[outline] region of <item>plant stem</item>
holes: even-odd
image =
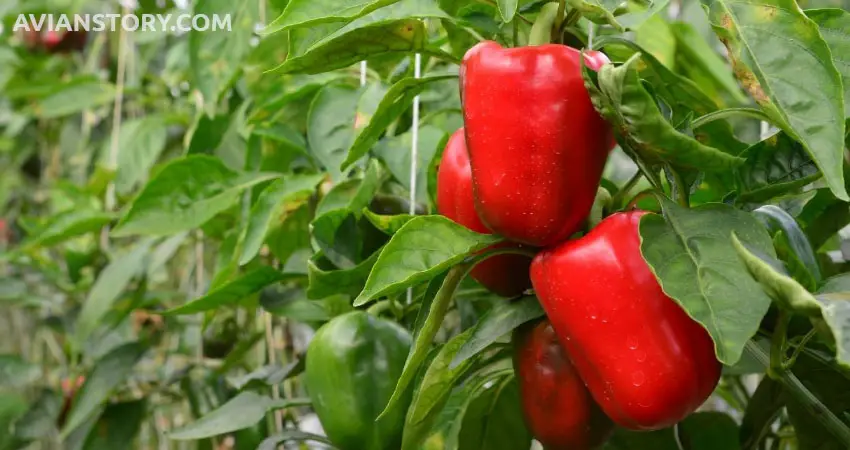
[[[655,195],[655,189],[647,189],[640,192],[633,197],[623,210],[627,210],[626,211],[634,209],[639,201],[643,199]]]
[[[562,41],[561,29],[565,22],[566,0],[559,0],[557,12],[555,17],[555,21],[551,31],[552,35],[552,43],[561,43]]]
[[[680,205],[686,208],[689,208],[689,198],[690,190],[684,181],[681,175],[676,171],[671,169],[670,172],[672,176],[675,186],[672,187],[676,190],[677,196],[677,200]]]
[[[799,355],[804,349],[809,340],[813,338],[817,334],[817,330],[813,328],[813,329],[808,332],[794,350],[791,356],[783,364],[783,368],[786,370],[790,370],[793,366],[797,359]]]
[[[829,410],[817,397],[812,394],[792,371],[786,370],[780,366],[774,374],[792,396],[799,402],[836,438],[842,443],[844,448],[850,448],[850,428]],[[771,374],[769,357],[758,344],[751,340],[744,346],[761,364],[768,367],[768,374]]]
[[[611,201],[612,208],[616,210],[620,207],[626,196],[627,196],[631,189],[635,187],[643,176],[643,174],[639,169],[613,197]]]
[[[767,369],[767,374],[772,378],[778,380],[782,377],[780,373],[784,368],[785,344],[787,330],[790,320],[790,318],[786,312],[781,311],[777,319],[777,323],[772,335],[771,340],[770,363]]]
[[[769,117],[761,110],[753,108],[738,107],[734,108],[730,108],[712,112],[697,118],[691,123],[691,127],[695,129],[714,121],[735,116],[740,116],[749,117],[768,122],[770,121]]]

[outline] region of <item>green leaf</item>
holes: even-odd
[[[520,299],[511,301],[502,301],[484,314],[473,328],[472,335],[458,352],[451,364],[452,369],[465,360],[477,354],[499,339],[519,326],[525,323],[545,315],[536,297],[525,297]]]
[[[816,23],[807,18],[794,0],[754,0],[747,2],[727,0],[710,0],[710,18],[715,31],[727,47],[736,75],[750,94],[776,124],[792,137],[801,142],[823,173],[828,186],[839,199],[850,200],[845,189],[842,162],[844,143],[844,95],[841,76],[832,60],[830,49],[819,32]]]
[[[505,358],[469,376],[467,381],[453,390],[432,427],[431,435],[427,439],[422,449],[458,450],[465,417],[470,408],[472,402],[482,397],[489,397],[498,396],[501,392],[501,387],[513,377],[514,371],[510,359]],[[486,417],[476,417],[476,419],[486,419]],[[482,412],[476,409],[472,412]],[[520,413],[519,408],[514,413]]]
[[[367,126],[359,133],[351,146],[347,156],[342,163],[342,168],[347,168],[366,154],[377,142],[386,129],[408,109],[416,96],[420,94],[429,84],[454,78],[454,75],[442,75],[419,78],[404,78],[393,85],[387,92]]]
[[[43,98],[38,99],[31,108],[33,114],[43,119],[53,119],[81,112],[88,109],[92,109],[112,102],[115,95],[115,87],[111,84],[106,83],[93,79],[87,79],[81,82],[73,83],[63,83],[51,93]]]
[[[403,398],[408,387],[418,372],[420,366],[426,359],[433,340],[440,328],[450,305],[456,289],[466,274],[466,269],[462,266],[452,268],[446,275],[439,275],[431,279],[416,318],[412,332],[413,336],[413,343],[395,389],[379,418],[391,410]]]
[[[833,61],[842,77],[844,92],[845,119],[850,119],[850,56],[850,12],[837,8],[831,9],[814,9],[805,11],[806,16],[817,24],[823,38],[829,47],[833,57]]]
[[[300,399],[302,398],[276,400],[248,391],[241,393],[218,408],[205,415],[195,422],[173,431],[168,434],[169,438],[175,440],[194,440],[207,438],[224,434],[250,427],[262,420],[269,410],[309,404],[309,399]]]
[[[759,282],[765,293],[782,307],[801,314],[815,317],[821,314],[821,306],[812,294],[792,278],[780,272],[781,267],[776,268],[763,260],[751,251],[733,233],[732,242],[739,256],[754,279]]]
[[[743,155],[747,160],[734,170],[738,193],[737,201],[742,203],[749,202],[757,203],[766,201],[804,186],[820,178],[821,174],[817,167],[803,147],[784,133],[780,132],[748,148]]]
[[[655,92],[672,110],[672,123],[687,123],[694,114],[701,116],[718,110],[719,106],[716,100],[710,97],[693,81],[670,70],[650,53],[635,43],[623,38],[606,36],[599,40],[613,59],[625,61],[636,53],[640,53],[641,64],[636,67],[641,78],[649,83]],[[747,146],[736,138],[729,124],[724,121],[713,121],[693,130],[694,138],[704,144],[733,155],[738,156]]]
[[[32,441],[37,440],[56,432],[56,423],[61,411],[63,404],[63,396],[56,392],[48,389],[42,389],[36,401],[32,404],[27,412],[19,419],[15,422],[15,437],[22,440]]]
[[[374,152],[386,165],[400,185],[410,190],[411,152],[412,132],[407,132],[402,134],[382,139],[375,148]],[[427,205],[428,199],[428,172],[430,165],[438,151],[440,144],[445,142],[447,136],[445,132],[435,126],[425,125],[420,128],[418,133],[417,183],[416,201]]]
[[[740,441],[742,450],[756,450],[765,437],[771,430],[771,426],[780,413],[786,402],[782,383],[765,376],[761,381],[748,402],[740,428]]]
[[[445,405],[455,383],[473,365],[474,359],[468,359],[452,369],[449,365],[459,350],[468,340],[472,334],[472,328],[463,333],[454,337],[441,348],[427,369],[408,409],[404,429],[402,444],[402,450],[418,450],[427,437],[440,412]]]
[[[814,250],[797,222],[788,212],[775,205],[765,205],[756,209],[754,213],[765,225],[772,234],[782,231],[782,245],[773,247],[779,250],[779,257],[790,257],[789,263],[799,264],[801,270],[806,273],[804,278],[812,280],[811,286],[807,285],[812,290],[816,289],[822,278],[820,268]],[[777,233],[777,238],[781,237]]]
[[[738,440],[739,431],[738,426],[734,419],[724,412],[706,412],[694,413],[678,425],[679,440],[684,448],[695,450],[741,450]]]
[[[836,343],[837,361],[846,367],[850,367],[850,303],[846,295],[850,290],[850,276],[843,274],[827,280],[818,292],[818,300],[821,304],[822,316],[832,332]],[[843,295],[830,295],[839,293]]]
[[[116,348],[98,360],[82,387],[76,396],[66,422],[60,435],[63,439],[95,414],[109,398],[113,392],[133,374],[136,363],[141,359],[147,348],[139,343],[133,342]]]
[[[367,209],[364,209],[364,215],[370,223],[376,227],[376,228],[389,236],[396,234],[400,228],[404,226],[408,222],[416,216],[408,214],[389,215],[382,215],[376,214]]]
[[[822,420],[824,409],[831,411],[844,423],[845,427],[849,427],[847,416],[850,409],[850,381],[844,373],[809,356],[805,352],[799,356],[793,367],[793,372],[804,386],[811,392],[819,403],[818,407],[814,408],[799,400],[793,395],[787,395],[787,403],[786,408],[789,421],[793,426],[800,449],[839,450],[847,448],[846,441],[842,442],[837,439],[828,428],[823,425]]]
[[[763,227],[752,215],[723,204],[707,204],[691,209],[683,208],[666,199],[660,199],[664,216],[648,214],[641,219],[640,228],[642,254],[667,295],[673,298],[695,320],[705,327],[715,342],[715,353],[722,364],[733,365],[739,360],[745,344],[756,332],[770,304],[770,299],[747,273],[746,266],[738,257],[730,238],[733,232],[746,244],[773,257],[772,241]]]
[[[75,333],[77,344],[82,345],[85,341],[97,328],[134,277],[142,273],[146,269],[145,261],[155,240],[148,238],[140,242],[131,250],[110,262],[99,274],[87,297],[77,318]]]
[[[486,389],[471,402],[463,418],[462,427],[459,438],[459,447],[465,450],[503,450],[524,448],[530,445],[532,436],[525,423],[523,415],[519,387],[515,377],[507,377],[502,381]]]
[[[669,24],[664,19],[659,13],[651,17],[642,24],[635,32],[636,43],[648,52],[668,69],[674,70],[676,67],[677,42]]]
[[[15,390],[25,387],[37,381],[41,374],[40,368],[36,365],[28,363],[16,355],[0,355],[0,388]]]
[[[226,16],[230,18],[231,28],[202,31],[194,30],[189,33],[189,58],[192,71],[193,86],[199,89],[203,95],[205,110],[209,113],[213,112],[220,96],[235,80],[238,74],[243,60],[251,51],[255,27],[259,20],[259,2],[233,2],[229,0],[206,0],[194,4],[193,13],[197,15],[203,15],[209,18]]]
[[[597,111],[610,122],[619,133],[618,140],[623,148],[629,151],[648,163],[655,165],[666,163],[675,167],[708,171],[726,171],[744,160],[703,144],[693,138],[678,131],[665,119],[652,97],[645,89],[639,78],[637,70],[641,55],[636,54],[618,68],[611,64],[603,66],[596,77],[586,66],[583,71],[586,86]]]
[[[22,394],[12,391],[0,392],[0,432],[0,448],[5,449],[14,449],[26,447],[27,442],[20,442],[10,431],[14,422],[27,412],[27,401]]]
[[[191,301],[183,305],[169,310],[163,313],[167,315],[181,315],[192,314],[212,310],[227,305],[233,305],[249,295],[256,293],[268,286],[286,279],[290,276],[268,266],[263,266],[244,274],[197,299]]]
[[[257,255],[275,221],[279,220],[286,209],[292,205],[288,203],[300,197],[307,197],[323,179],[323,175],[305,175],[293,174],[277,180],[272,183],[261,192],[249,215],[242,251],[239,262],[240,266],[246,264]]]
[[[746,104],[748,100],[742,91],[735,78],[727,61],[719,55],[714,45],[720,41],[708,42],[691,23],[683,22],[676,22],[669,24],[676,38],[677,57],[685,63],[680,62],[676,65],[682,70],[700,86],[705,86],[705,83],[700,83],[701,79],[730,95],[735,104]]]
[[[518,0],[498,0],[498,6],[500,14],[504,23],[508,23],[512,21],[517,11],[518,7]]]
[[[307,122],[307,136],[311,152],[330,173],[333,181],[342,181],[344,173],[340,169],[340,165],[355,138],[355,126],[357,107],[362,91],[347,85],[331,84],[319,91],[311,104]]]
[[[637,28],[645,21],[663,9],[667,4],[669,0],[653,0],[648,9],[640,4],[645,2],[629,2],[622,0],[568,0],[568,4],[579,11],[589,20],[599,24],[610,25],[620,31],[633,30]]]
[[[107,213],[89,209],[72,209],[52,217],[47,224],[32,237],[21,244],[22,250],[30,249],[41,246],[53,246],[74,238],[90,233],[99,231],[106,225],[115,220],[116,215],[112,213]]]
[[[434,0],[402,0],[398,2],[374,11],[343,26],[336,24],[329,24],[307,28],[297,28],[290,31],[290,51],[287,60],[276,69],[284,73],[306,73],[313,74],[343,68],[363,60],[381,56],[419,52],[436,55],[449,59],[454,59],[438,49],[428,47],[426,30],[421,19],[428,18],[449,18],[437,5]]]
[[[129,194],[136,185],[147,177],[150,170],[158,160],[166,145],[168,128],[168,124],[162,116],[152,115],[139,119],[131,120],[122,124],[118,142],[117,169],[115,177],[115,188],[119,194]]]
[[[237,389],[242,390],[248,387],[264,388],[278,385],[285,380],[303,373],[305,366],[305,359],[301,358],[286,365],[282,366],[275,364],[263,366],[249,373],[239,377],[232,378],[228,378],[228,382]]]
[[[105,409],[96,426],[96,431],[89,434],[83,450],[111,450],[124,447],[135,440],[146,417],[147,403],[145,399],[111,404]]]
[[[309,26],[329,22],[345,21],[358,18],[375,10],[397,2],[398,0],[361,0],[353,5],[350,0],[293,0],[288,3],[281,15],[263,30],[263,34],[270,34],[293,28]]]
[[[279,177],[279,174],[250,173],[241,175],[227,168],[221,160],[207,155],[191,155],[172,161],[161,169],[146,185],[132,203],[112,234],[116,236],[125,236],[137,234],[156,235],[168,235],[192,229],[202,225],[219,213],[235,205],[239,199],[239,195],[243,190],[259,183]]]
[[[394,235],[382,251],[369,277],[363,290],[354,302],[354,306],[360,306],[375,298],[400,292],[406,288],[424,281],[458,263],[471,254],[499,241],[499,237],[476,233],[442,216],[420,216],[409,221]]]
[[[323,260],[320,253],[316,255],[308,261],[308,270],[309,284],[306,294],[309,299],[321,299],[337,294],[345,294],[354,297],[361,292],[375,263],[380,255],[380,251],[376,251],[373,255],[361,263],[350,269],[335,270],[319,267]]]
[[[295,429],[288,429],[280,433],[265,439],[257,449],[258,450],[277,450],[284,442],[305,442],[310,441],[330,446],[333,444],[325,437]]]

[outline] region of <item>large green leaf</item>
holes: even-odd
[[[41,371],[38,366],[27,362],[16,355],[0,355],[0,388],[13,390],[25,387],[36,381],[41,375]]]
[[[747,160],[735,169],[735,175],[738,193],[737,201],[742,203],[753,202],[763,202],[804,186],[820,178],[821,174],[817,167],[803,147],[784,133],[780,132],[748,148],[743,155]]]
[[[355,138],[355,127],[357,107],[362,92],[348,85],[330,84],[322,89],[313,100],[308,116],[307,134],[310,151],[330,173],[333,180],[338,181],[342,180],[344,173],[340,171],[341,162],[345,159],[348,150]]]
[[[512,21],[514,17],[517,12],[518,6],[518,0],[498,0],[498,5],[500,14],[502,18],[503,22],[508,23]]]
[[[433,54],[452,59],[449,55],[428,46],[426,29],[421,19],[428,18],[445,18],[449,17],[436,5],[435,0],[403,0],[374,11],[343,26],[333,23],[307,28],[298,28],[290,31],[290,51],[287,60],[276,69],[286,73],[320,73],[349,66],[362,60],[385,55],[419,52]]]
[[[99,274],[87,297],[77,318],[75,330],[75,336],[78,344],[82,345],[85,341],[101,324],[102,319],[109,313],[116,301],[128,286],[131,280],[146,269],[145,261],[149,254],[150,248],[154,243],[154,239],[148,238],[143,240],[126,253],[114,259]]]
[[[218,408],[205,415],[197,421],[169,433],[168,437],[175,440],[194,440],[206,438],[228,433],[249,427],[260,421],[269,410],[309,404],[309,399],[285,399],[277,400],[248,391],[241,393]]]
[[[165,150],[168,129],[166,120],[162,117],[157,115],[151,115],[143,118],[127,121],[122,126],[118,141],[118,150],[115,180],[115,187],[118,193],[125,194],[130,192],[136,185],[147,177],[149,171],[157,161],[161,153]]]
[[[766,435],[785,404],[786,400],[781,383],[769,377],[764,377],[752,395],[747,405],[740,429],[740,442],[743,450],[756,450]]]
[[[88,209],[73,209],[53,216],[44,227],[36,232],[35,235],[21,244],[22,250],[41,246],[53,246],[73,238],[100,230],[116,218],[115,214]]]
[[[323,259],[320,252],[308,261],[308,270],[309,284],[306,294],[309,299],[321,299],[337,294],[344,294],[355,298],[362,290],[371,271],[380,254],[380,250],[361,263],[350,269],[335,270],[322,265]]]
[[[348,167],[365,155],[377,142],[386,129],[408,109],[416,96],[420,94],[429,84],[454,78],[452,75],[426,77],[417,79],[413,78],[404,78],[392,86],[381,101],[374,115],[367,125],[357,136],[351,145],[347,156],[342,163],[343,168]]]
[[[381,140],[375,149],[375,154],[384,162],[395,179],[403,186],[409,190],[410,186],[412,133],[409,132]],[[435,126],[425,125],[420,128],[418,134],[418,147],[416,169],[417,188],[415,198],[418,203],[427,204],[429,187],[428,172],[429,168],[438,151],[440,144],[445,142],[446,133]]]
[[[92,371],[87,377],[84,384],[76,396],[61,434],[64,438],[93,416],[109,398],[113,391],[128,380],[134,370],[135,365],[142,357],[147,347],[135,342],[118,346],[97,361]]]
[[[647,92],[638,75],[637,68],[640,62],[640,54],[636,54],[619,67],[609,64],[602,67],[598,75],[586,68],[583,72],[585,83],[596,110],[612,124],[618,135],[618,140],[622,147],[646,162],[653,165],[665,163],[682,168],[709,171],[725,171],[742,162],[740,158],[702,144],[695,139],[678,131],[665,119],[651,95]]]
[[[786,408],[789,421],[793,425],[796,438],[799,444],[799,449],[838,450],[846,449],[846,434],[843,442],[837,439],[829,429],[823,425],[824,408],[828,409],[843,422],[845,427],[849,427],[848,418],[850,411],[850,383],[845,374],[838,371],[808,355],[804,352],[797,360],[793,368],[793,372],[804,386],[812,393],[820,404],[814,408],[807,402],[801,402],[796,396],[788,395]]]
[[[287,5],[282,14],[264,29],[263,33],[268,34],[283,31],[291,28],[313,26],[327,22],[344,21],[354,19],[391,4],[400,0],[361,0],[354,4],[349,0],[291,0]]]
[[[22,440],[37,440],[56,432],[57,428],[56,423],[61,411],[64,402],[63,396],[57,392],[47,389],[43,389],[38,397],[33,403],[28,410],[15,424],[15,436]]]
[[[363,290],[354,302],[355,307],[361,305],[375,298],[400,292],[406,288],[425,281],[437,274],[460,262],[471,254],[500,241],[498,237],[476,233],[442,216],[421,216],[408,221],[391,239],[382,251],[369,277]]]
[[[501,302],[489,310],[481,317],[473,328],[473,333],[458,352],[451,364],[452,368],[488,347],[488,346],[512,331],[517,327],[525,323],[545,315],[545,314],[536,297],[525,297],[518,300]]]
[[[718,40],[707,41],[692,24],[685,22],[677,22],[669,24],[676,38],[677,60],[677,69],[682,71],[708,94],[715,90],[719,90],[729,95],[735,104],[746,104],[748,100],[742,91],[732,72],[729,63],[718,52],[715,44],[719,44]]]
[[[161,169],[145,186],[133,202],[113,232],[114,236],[124,236],[137,234],[156,235],[168,235],[192,229],[202,225],[219,213],[235,205],[239,199],[239,195],[243,190],[259,183],[279,177],[279,174],[254,173],[240,174],[226,167],[220,159],[205,155],[191,155],[173,161]]]
[[[261,266],[260,268],[250,271],[221,286],[201,297],[178,307],[169,310],[164,314],[175,315],[181,315],[192,314],[212,310],[227,305],[232,305],[272,284],[291,277],[269,266]]]
[[[90,433],[85,443],[84,450],[111,450],[124,447],[135,440],[144,422],[147,410],[147,403],[146,399],[136,400],[111,404],[107,406],[96,425],[95,432]]]
[[[44,119],[52,119],[73,114],[107,104],[113,101],[115,94],[114,85],[105,83],[92,79],[88,79],[83,82],[62,84],[57,87],[47,96],[38,100],[31,108],[33,114]]]
[[[201,91],[207,112],[212,112],[221,94],[234,82],[241,67],[240,63],[251,51],[254,32],[259,19],[259,2],[235,2],[228,0],[205,0],[194,3],[193,13],[197,15],[204,15],[212,20],[217,17],[230,17],[230,28],[202,31],[194,30],[189,33],[189,56],[194,86]]]
[[[830,50],[813,21],[807,18],[794,0],[752,0],[747,2],[730,0],[702,0],[709,4],[712,27],[727,47],[736,75],[750,94],[776,124],[792,137],[801,142],[823,173],[826,181],[833,193],[840,199],[850,200],[845,189],[842,162],[844,143],[844,93],[840,74],[833,62]]]
[[[672,123],[687,123],[693,115],[702,116],[718,110],[719,106],[717,101],[709,96],[693,81],[671,70],[649,52],[637,44],[626,39],[614,36],[601,38],[600,43],[615,61],[625,61],[636,53],[640,53],[641,64],[636,67],[641,78],[650,84],[655,94],[672,109],[671,118]],[[693,130],[694,139],[704,144],[735,156],[739,155],[747,146],[736,138],[729,124],[724,121],[712,121]]]
[[[473,333],[471,329],[454,337],[441,348],[425,372],[406,415],[402,445],[402,450],[418,450],[430,432],[433,425],[442,409],[445,405],[455,383],[474,363],[474,359],[468,359],[453,368],[448,367],[456,354]]]
[[[243,265],[252,260],[258,253],[275,221],[279,219],[286,209],[290,207],[289,202],[301,197],[305,197],[312,193],[323,177],[322,175],[289,175],[275,181],[263,190],[250,212],[243,245],[239,263]]]
[[[732,365],[739,360],[745,344],[756,332],[770,304],[770,299],[749,275],[730,240],[733,232],[746,244],[774,257],[772,242],[764,227],[750,214],[722,204],[707,204],[691,209],[684,208],[662,198],[663,216],[650,214],[643,217],[640,224],[641,252],[667,295],[673,298],[695,320],[705,327],[714,340],[716,355],[723,364]]]
[[[850,11],[836,8],[833,9],[818,9],[808,10],[804,13],[819,26],[820,32],[830,49],[835,64],[842,77],[844,90],[845,119],[850,119]]]
[[[465,450],[506,450],[524,448],[529,445],[532,436],[525,423],[522,410],[520,392],[517,379],[513,377],[508,377],[498,383],[488,387],[475,398],[471,402],[463,418],[462,427],[459,437],[459,448]]]

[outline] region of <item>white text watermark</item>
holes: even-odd
[[[69,31],[83,31],[90,32],[126,30],[132,32],[136,31],[167,32],[183,33],[193,31],[232,31],[231,15],[175,14],[141,14],[137,15],[107,14],[20,14],[17,18],[13,27],[13,31],[52,31],[56,32]]]

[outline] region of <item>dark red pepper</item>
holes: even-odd
[[[437,208],[440,214],[476,232],[488,234],[492,232],[482,223],[475,210],[472,187],[471,171],[464,138],[464,129],[460,128],[450,137],[442,157],[438,171],[437,182]],[[491,257],[481,262],[472,270],[471,275],[475,280],[494,293],[508,297],[519,295],[532,286],[528,275],[531,258],[522,255],[506,254]],[[513,246],[517,244],[503,243],[498,246]]]
[[[568,238],[582,226],[592,205],[612,141],[610,128],[594,109],[581,76],[581,53],[573,48],[554,44],[516,48],[503,48],[495,42],[485,41],[471,48],[464,57],[460,72],[461,94],[465,127],[475,189],[476,208],[482,221],[494,232],[514,241],[540,247],[556,244]],[[603,54],[591,51],[585,60],[589,68],[596,70],[609,60]]]
[[[721,366],[716,358],[712,338],[702,326],[690,318],[678,304],[664,293],[640,252],[639,221],[644,212],[616,213],[605,219],[586,236],[543,251],[536,256],[531,268],[531,276],[536,293],[559,338],[594,398],[613,421],[626,428],[638,430],[660,429],[677,423],[698,408],[712,393],[719,379]]]
[[[605,442],[613,431],[614,425],[594,401],[560,344],[549,321],[544,320],[526,324],[516,330],[513,337],[514,351],[514,366],[520,389],[524,416],[533,435],[548,450],[587,450],[596,448]]]

